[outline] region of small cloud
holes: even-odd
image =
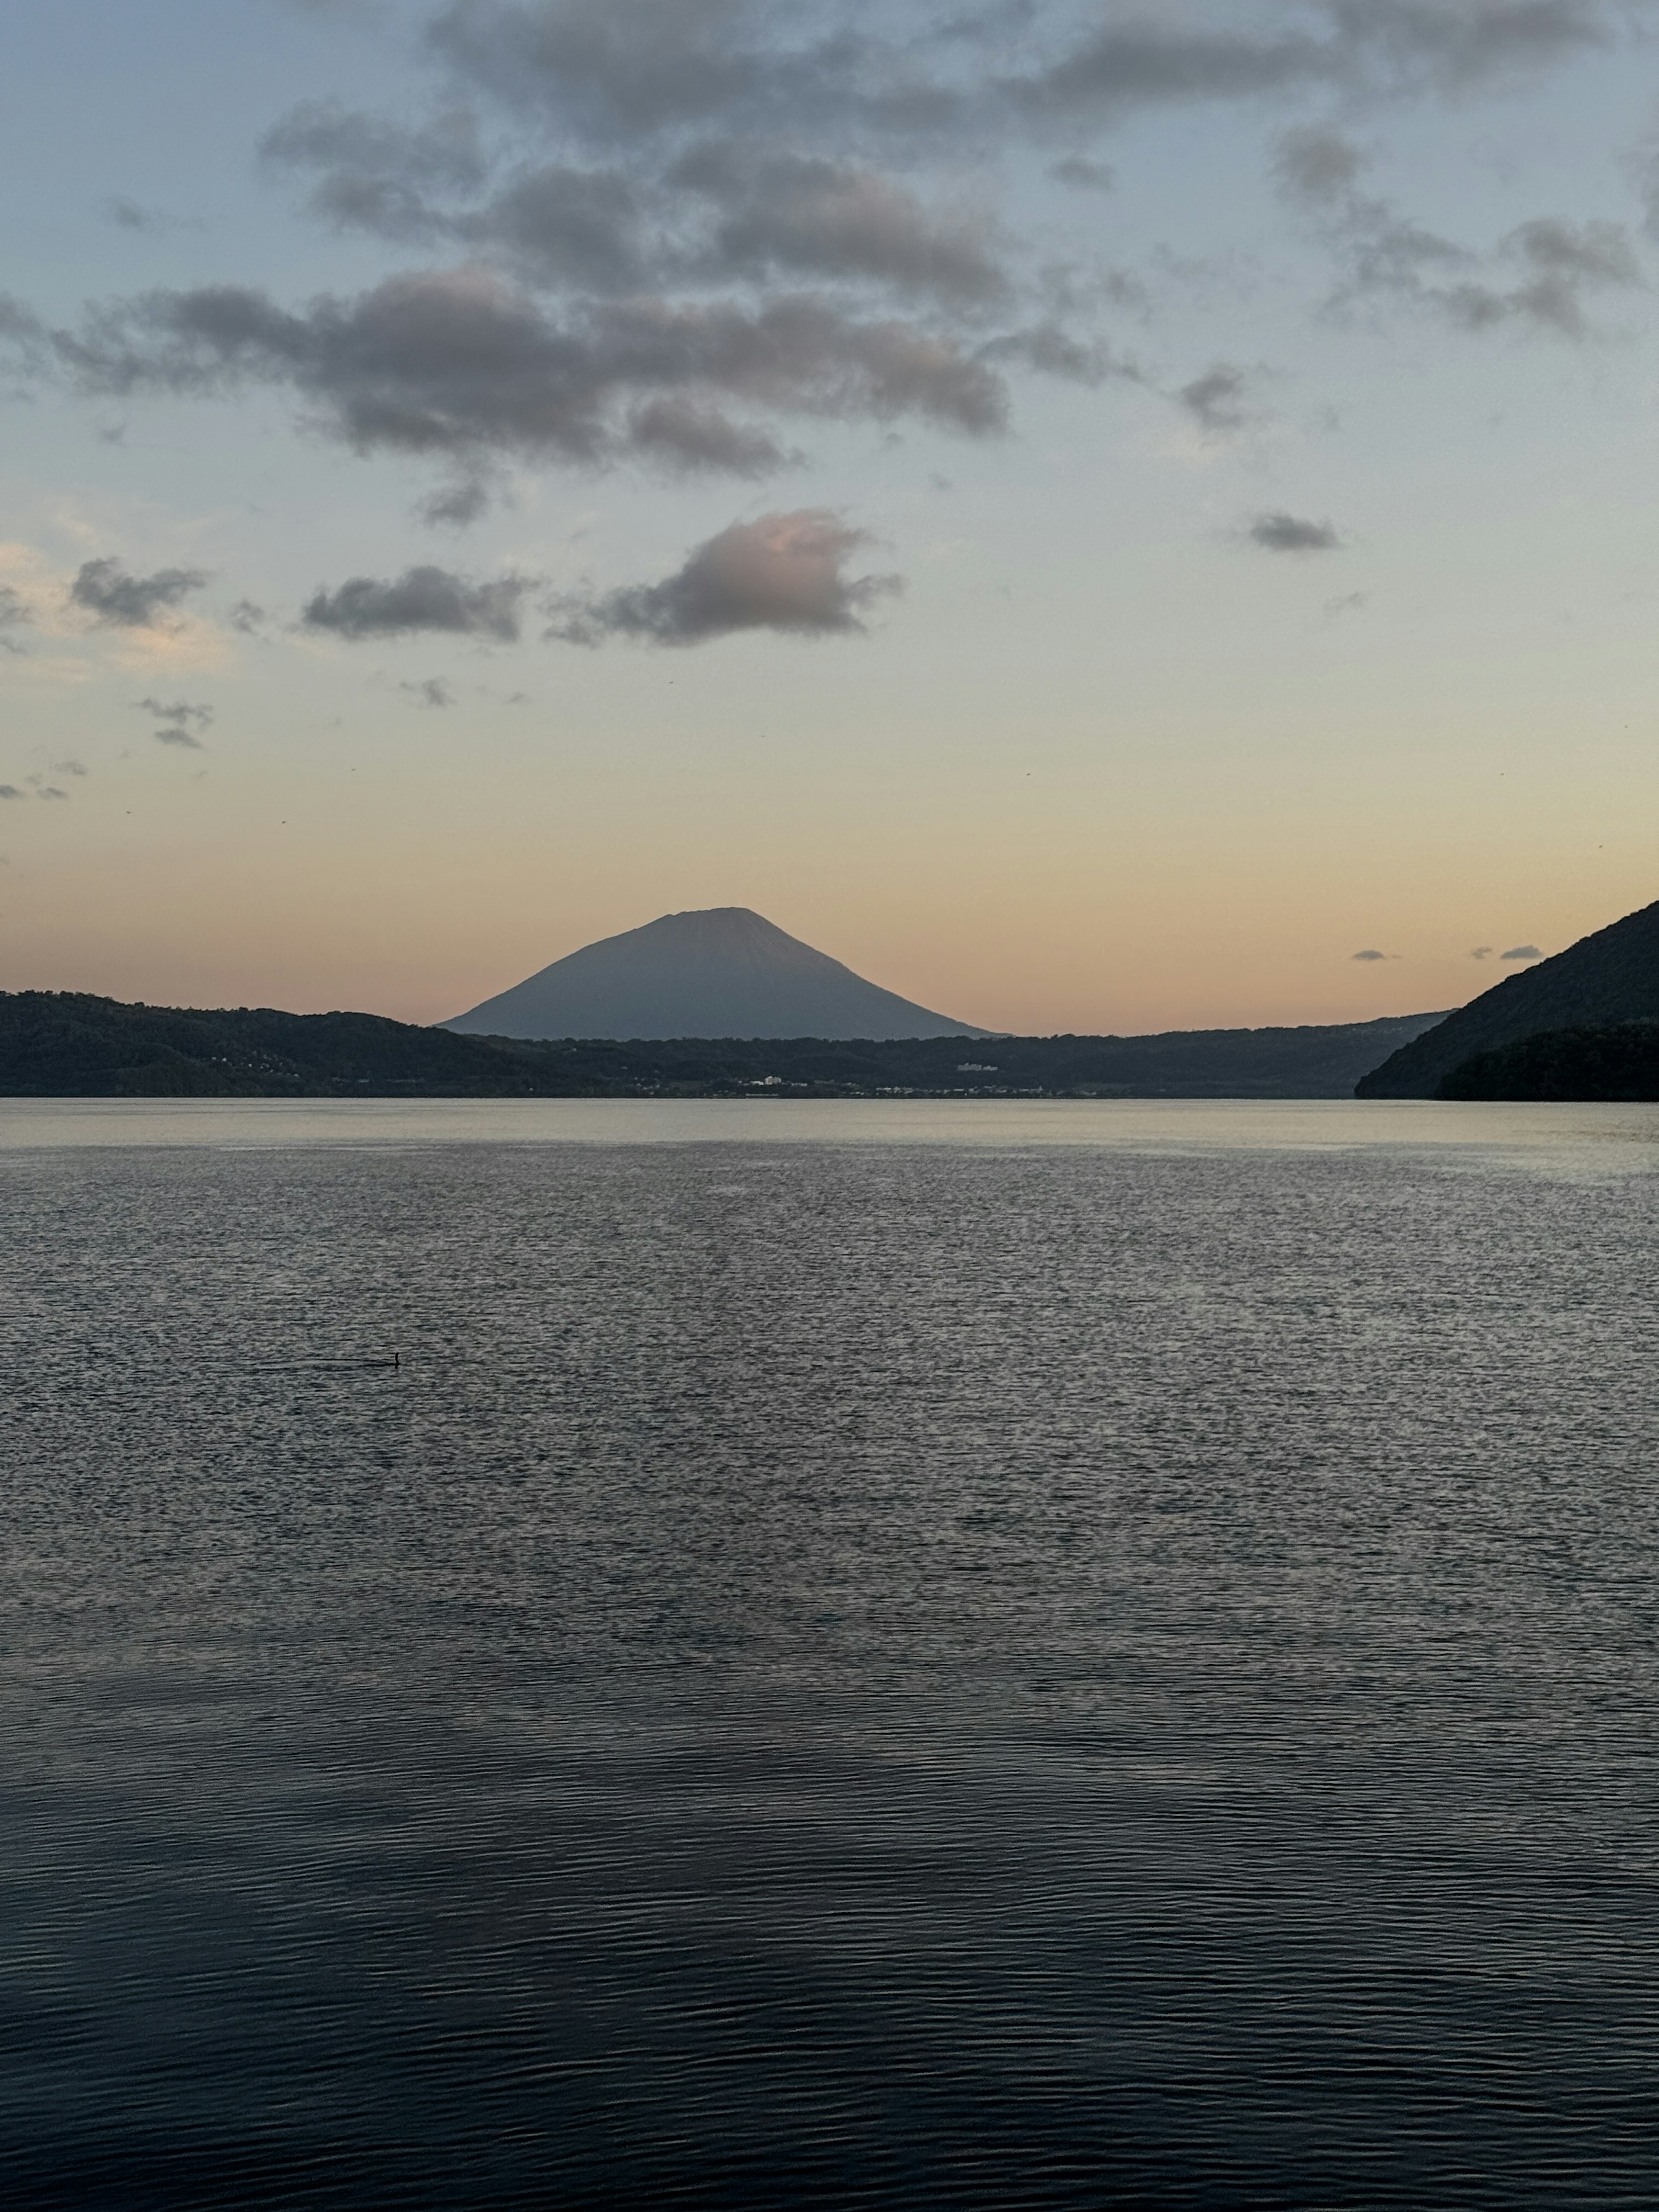
[[[116,227],[137,234],[163,234],[184,228],[200,228],[205,227],[198,222],[191,222],[153,208],[148,208],[127,197],[116,195],[105,202],[103,210],[106,219]]]
[[[878,599],[902,591],[902,580],[893,575],[848,575],[849,556],[870,541],[869,534],[826,510],[799,510],[734,524],[692,551],[678,572],[657,583],[621,588],[595,598],[566,597],[552,604],[549,637],[592,646],[613,635],[666,645],[689,645],[744,630],[768,629],[810,637],[861,632],[865,611]]]
[[[1351,957],[1353,961],[1369,963],[1399,959],[1401,956],[1389,954],[1374,948],[1367,948],[1357,951]]]
[[[1492,955],[1494,949],[1490,945],[1471,949],[1469,957],[1474,960],[1481,961],[1490,958]]]
[[[77,779],[85,779],[90,772],[82,763],[76,759],[70,758],[52,764],[54,772]]]
[[[417,682],[400,682],[399,689],[416,698],[422,706],[430,708],[447,708],[454,704],[453,695],[447,683],[442,679],[434,678]]]
[[[1502,951],[1498,956],[1501,962],[1522,963],[1535,961],[1544,957],[1539,948],[1533,945],[1528,944],[1510,948]]]
[[[25,793],[16,786],[9,783],[0,784],[0,802],[20,801],[25,798]]]
[[[259,632],[266,619],[265,609],[246,599],[242,599],[230,610],[228,619],[232,628],[245,635],[254,635]]]
[[[331,592],[320,587],[303,610],[301,620],[307,628],[328,631],[352,641],[418,632],[436,632],[489,636],[506,643],[516,642],[520,635],[520,602],[534,586],[535,579],[507,576],[475,583],[432,564],[411,567],[396,580],[352,577]]]
[[[148,576],[134,576],[116,559],[106,557],[87,562],[80,568],[70,590],[70,599],[103,626],[142,629],[154,628],[163,613],[179,606],[187,595],[205,586],[209,580],[204,572],[179,568],[163,569]]]
[[[434,527],[465,528],[479,520],[489,510],[491,496],[489,487],[482,479],[470,477],[439,489],[417,503],[416,511],[420,519]]]
[[[1289,130],[1278,141],[1272,166],[1279,185],[1293,196],[1316,204],[1337,201],[1354,185],[1364,161],[1358,146],[1334,131],[1316,127]]]
[[[1367,605],[1367,594],[1358,591],[1328,600],[1325,604],[1324,611],[1328,617],[1337,618],[1347,613],[1358,611]]]
[[[32,618],[28,606],[19,593],[9,586],[0,586],[0,649],[21,653],[26,649],[6,634],[10,630],[28,625]]]
[[[67,801],[68,793],[58,786],[47,784],[39,779],[31,778],[30,781],[37,798],[45,800]]]
[[[1053,164],[1050,173],[1057,180],[1074,188],[1108,192],[1116,186],[1116,173],[1110,164],[1073,155]]]
[[[167,704],[154,697],[147,697],[135,704],[155,719],[157,725],[152,734],[162,744],[194,750],[201,750],[199,735],[194,733],[210,726],[215,718],[214,708],[207,704],[193,704],[181,701]]]
[[[1245,428],[1254,417],[1248,402],[1249,379],[1246,371],[1225,362],[1218,362],[1201,375],[1179,389],[1176,396],[1181,404],[1191,414],[1208,436],[1221,436]]]
[[[1280,511],[1261,514],[1248,526],[1247,537],[1256,545],[1271,552],[1297,554],[1341,550],[1344,541],[1329,522],[1318,522]]]

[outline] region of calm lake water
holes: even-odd
[[[17,2206],[454,2206],[1652,2207],[1659,2199],[1659,1109],[880,1103],[0,1104],[0,1485],[9,1566],[0,1599],[0,2189]]]

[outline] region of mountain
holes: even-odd
[[[0,1097],[447,1097],[832,1098],[885,1097],[984,1098],[1079,1097],[1303,1098],[1345,1097],[1384,1051],[1442,1018],[1430,1013],[1348,1025],[1173,1033],[1141,1037],[1079,1036],[854,1040],[527,1041],[466,1036],[356,1012],[298,1015],[270,1009],[197,1010],[130,1005],[85,994],[0,993]]]
[[[1540,1102],[1659,1102],[1659,1021],[1644,1019],[1611,1025],[1589,1025],[1540,1033],[1469,1059],[1442,1078],[1437,1092],[1442,1098]]]
[[[555,1092],[569,1087],[511,1049],[368,1014],[341,1012],[302,1016],[271,1009],[198,1010],[130,1005],[88,994],[0,993],[0,1095],[46,1097],[250,1097],[495,1096]]]
[[[1441,1080],[1468,1060],[1542,1032],[1659,1017],[1659,902],[1576,942],[1564,951],[1497,985],[1390,1056],[1357,1085],[1359,1097],[1425,1097],[1435,1096]]]
[[[981,1039],[992,1033],[927,1010],[869,982],[745,908],[724,908],[675,914],[582,948],[444,1025],[455,1032],[522,1038],[639,1039],[800,1037],[884,1040],[952,1036]]]

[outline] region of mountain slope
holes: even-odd
[[[1447,1099],[1542,1102],[1659,1102],[1659,1022],[1649,1019],[1543,1032],[1471,1058],[1442,1079],[1437,1095]]]
[[[952,1036],[981,1038],[991,1033],[932,1012],[879,988],[744,908],[726,908],[675,914],[582,948],[445,1024],[452,1031],[521,1038],[648,1039],[800,1037],[891,1039]]]
[[[960,1036],[885,1041],[681,1039],[659,1042],[530,1042],[463,1036],[361,1013],[297,1015],[270,1009],[196,1010],[130,1005],[87,994],[0,992],[0,1097],[701,1097],[764,1098],[908,1097],[975,1098],[1035,1097],[1301,1098],[1347,1097],[1359,1074],[1390,1047],[1439,1020],[1433,1013],[1351,1025],[1182,1033],[1137,1037],[1004,1037],[970,1045]]]
[[[1359,1097],[1428,1097],[1435,1095],[1441,1079],[1472,1058],[1543,1032],[1589,1024],[1602,1025],[1659,1017],[1659,902],[1576,942],[1563,952],[1499,983],[1398,1051],[1360,1081],[1355,1091]]]
[[[510,1049],[368,1014],[343,1012],[303,1016],[270,1009],[197,1010],[129,1005],[88,994],[0,993],[0,1095],[48,1097],[241,1097],[503,1096],[557,1090],[558,1082]]]

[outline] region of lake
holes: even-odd
[[[0,1482],[8,1551],[0,1699],[0,2181],[27,2206],[432,2206],[1648,2207],[1659,2201],[1659,1109],[1187,1102],[58,1102],[0,1101]]]

